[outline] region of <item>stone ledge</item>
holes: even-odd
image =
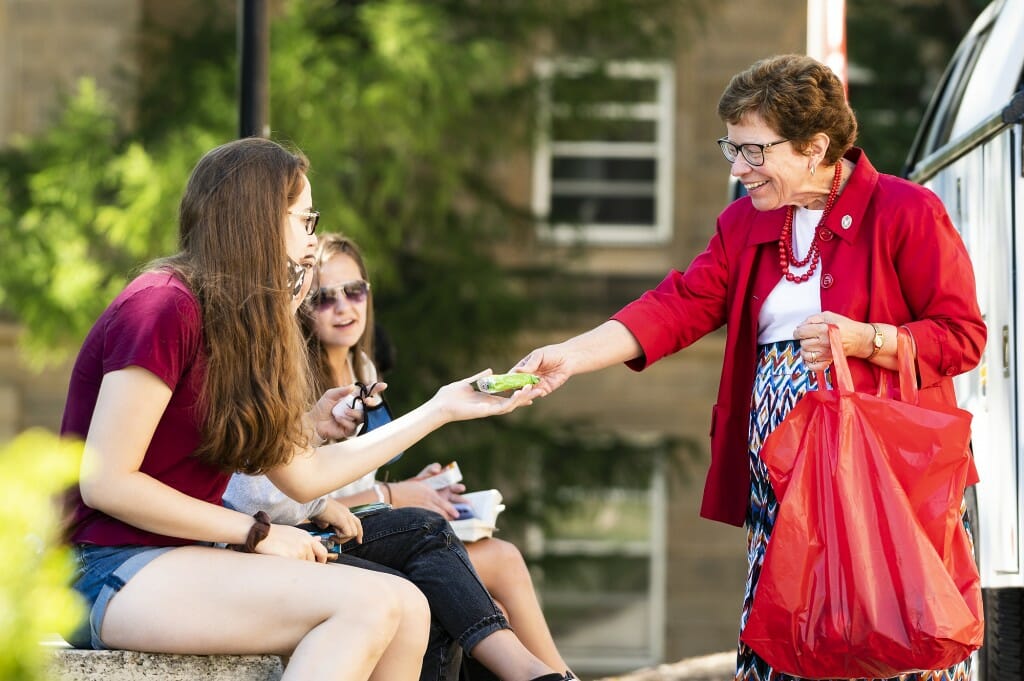
[[[216,655],[212,656],[156,654],[117,650],[102,650],[55,649],[49,677],[53,681],[187,681],[279,681],[283,671],[283,664],[279,657],[271,655],[250,655],[244,656]]]
[[[271,655],[251,655],[247,656],[213,655],[209,656],[158,654],[116,650],[95,651],[66,648],[55,648],[48,678],[52,681],[196,681],[279,681],[283,670],[282,658]],[[640,670],[626,675],[605,678],[599,681],[733,681],[736,661],[735,652],[726,652],[683,660],[679,662]]]
[[[736,652],[724,652],[686,659],[675,663],[663,664],[656,667],[643,669],[624,675],[606,678],[598,681],[734,681],[736,666]]]

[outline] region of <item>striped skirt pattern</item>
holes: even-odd
[[[747,515],[748,569],[740,625],[741,632],[748,619],[763,561],[778,509],[778,504],[769,481],[767,470],[759,455],[762,444],[770,432],[776,427],[805,392],[816,387],[814,374],[806,371],[799,353],[799,347],[796,341],[785,341],[761,346],[751,405],[749,439],[749,457],[751,476],[750,500]],[[740,641],[738,647],[736,681],[802,681],[797,677],[775,671],[750,648]],[[888,681],[970,681],[970,659],[944,670],[903,674]]]

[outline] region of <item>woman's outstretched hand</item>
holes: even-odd
[[[564,384],[572,375],[566,356],[560,349],[558,345],[549,345],[531,351],[512,368],[510,372],[530,373],[540,377],[540,383],[533,387],[540,391],[540,396],[546,396]]]
[[[479,392],[472,387],[472,382],[492,373],[489,369],[473,376],[441,387],[430,401],[444,414],[446,421],[462,421],[508,413],[521,406],[532,404],[532,400],[543,395],[537,386],[529,386],[516,391],[509,397]]]

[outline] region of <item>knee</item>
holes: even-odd
[[[392,583],[402,580],[383,574],[369,572],[359,576],[357,588],[347,588],[337,591],[321,589],[322,602],[330,603],[330,612],[324,624],[337,632],[337,638],[354,644],[361,642],[370,657],[377,658],[389,647],[401,628],[404,614],[401,602],[393,593]],[[356,647],[350,647],[351,651],[360,650]]]
[[[490,538],[482,542],[478,542],[479,548],[475,543],[470,553],[471,559],[481,575],[485,574],[494,575],[504,581],[531,581],[530,573],[524,558],[518,548],[512,543],[494,538]]]
[[[509,604],[535,593],[531,575],[524,559],[517,547],[509,542],[492,538],[470,544],[470,558],[482,582],[501,609],[507,616]]]
[[[395,577],[388,580],[387,593],[386,599],[394,617],[403,623],[423,632],[424,639],[429,629],[431,616],[429,605],[425,596],[414,584],[402,578]]]
[[[493,544],[490,549],[495,553],[493,560],[495,560],[506,569],[518,571],[526,571],[527,567],[524,559],[519,549],[512,543],[504,540],[492,538]]]

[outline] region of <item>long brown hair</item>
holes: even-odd
[[[309,373],[300,330],[292,310],[283,224],[288,210],[303,191],[308,162],[305,156],[263,138],[247,138],[218,146],[203,156],[190,176],[179,210],[179,254],[151,264],[151,268],[170,268],[182,278],[198,298],[202,312],[207,368],[200,406],[203,423],[203,440],[195,455],[225,470],[259,474],[288,461],[297,448],[309,444],[303,417],[310,403]]]
[[[305,337],[313,381],[314,393],[317,397],[329,388],[333,387],[333,376],[326,351],[315,329],[315,312],[306,301],[300,315],[303,333]],[[375,369],[371,372],[365,361],[373,362],[374,352],[374,310],[372,288],[367,294],[366,312],[365,319],[366,325],[363,333],[349,353],[353,363],[354,379],[367,384],[376,373]],[[368,272],[360,250],[354,241],[340,234],[328,233],[320,236],[315,265],[318,273],[321,265],[337,255],[346,255],[355,262],[363,279],[369,282]],[[313,286],[319,286],[318,274]]]

